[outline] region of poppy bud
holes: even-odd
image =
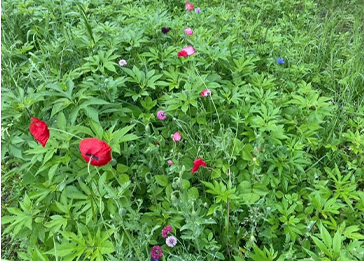
[[[34,138],[35,138],[44,148],[50,135],[49,130],[46,123],[43,121],[37,118],[31,117],[32,122],[30,125],[29,129]]]

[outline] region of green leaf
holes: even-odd
[[[199,197],[199,192],[197,188],[193,187],[191,187],[188,191],[188,197],[192,199],[198,199]]]
[[[74,186],[67,186],[65,190],[67,192],[65,193],[66,197],[67,197],[71,199],[87,199],[87,196],[82,193]]]
[[[45,227],[50,228],[51,232],[53,233],[59,231],[63,226],[63,230],[64,230],[67,224],[67,219],[62,216],[58,215],[55,215],[51,216],[51,218],[52,220],[48,222],[44,225]]]
[[[123,128],[117,131],[112,134],[112,142],[119,143],[121,143],[121,141],[120,141],[126,133],[130,131],[135,125],[135,124],[131,125],[130,125]]]
[[[341,249],[341,235],[339,231],[337,231],[334,236],[333,241],[333,246],[334,254],[337,255],[340,253]]]
[[[86,115],[91,119],[96,122],[99,123],[98,110],[94,109],[96,108],[89,107],[84,108],[82,109],[84,110]]]
[[[58,112],[57,119],[57,127],[62,130],[66,130],[65,129],[67,125],[66,119],[64,114],[65,113],[61,112],[59,114]]]
[[[215,255],[218,259],[222,260],[226,260],[225,259],[224,255],[220,252],[217,252]]]
[[[105,241],[103,241],[99,247],[98,247],[100,251],[101,254],[109,254],[115,251],[115,249],[111,241],[107,240]]]
[[[167,176],[163,175],[155,175],[156,182],[160,185],[164,187],[168,185],[169,181],[168,183],[168,179]]]
[[[119,139],[119,143],[130,141],[138,139],[139,137],[134,134],[128,134]]]
[[[322,224],[321,226],[321,238],[322,238],[324,242],[327,247],[327,248],[331,248],[332,244],[332,239],[329,232],[327,230]]]
[[[328,256],[331,256],[330,252],[323,242],[321,241],[316,237],[314,236],[311,236],[311,237],[318,248],[322,251]]]
[[[97,138],[101,139],[103,138],[103,134],[104,132],[103,127],[97,122],[99,121],[89,120],[89,123],[92,130],[96,135]]]

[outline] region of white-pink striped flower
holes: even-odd
[[[209,89],[204,89],[201,93],[201,94],[203,97],[212,96],[212,91]]]
[[[191,46],[186,46],[188,47],[184,47],[180,52],[179,51],[177,56],[180,57],[184,57],[189,56],[195,54],[195,49]]]
[[[127,65],[127,64],[126,60],[120,60],[119,63],[120,67],[121,66]]]

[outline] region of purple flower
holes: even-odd
[[[161,247],[159,246],[154,246],[151,250],[151,257],[155,259],[160,259],[163,255],[163,251]]]
[[[163,121],[164,120],[165,120],[167,116],[165,112],[162,110],[161,110],[157,112],[157,117],[158,119]]]
[[[196,8],[195,11],[195,13],[200,13],[201,11],[201,9],[200,8]]]
[[[161,30],[163,34],[167,34],[170,30],[171,29],[167,27],[163,27]]]
[[[277,63],[280,64],[284,64],[284,59],[282,58],[277,58]]]
[[[173,248],[177,243],[177,241],[176,237],[172,236],[169,236],[166,240],[167,247],[168,246]]]

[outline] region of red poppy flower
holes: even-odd
[[[192,166],[191,172],[193,173],[197,171],[198,171],[199,167],[202,166],[207,166],[207,164],[200,158],[194,161],[194,163],[193,168]]]
[[[195,6],[187,1],[186,2],[185,9],[188,11],[192,11],[194,7]]]
[[[32,122],[30,125],[29,129],[31,133],[38,142],[39,142],[44,148],[46,144],[48,139],[49,139],[50,133],[48,128],[45,122],[37,118],[31,117]]]
[[[186,51],[182,50],[179,52],[178,52],[177,56],[180,57],[184,57],[188,56],[188,53]]]
[[[94,166],[103,166],[110,162],[112,160],[111,153],[111,147],[105,142],[96,138],[89,138],[82,140],[79,145],[80,151],[82,156],[86,162],[89,162],[91,157],[92,157],[90,164]]]

